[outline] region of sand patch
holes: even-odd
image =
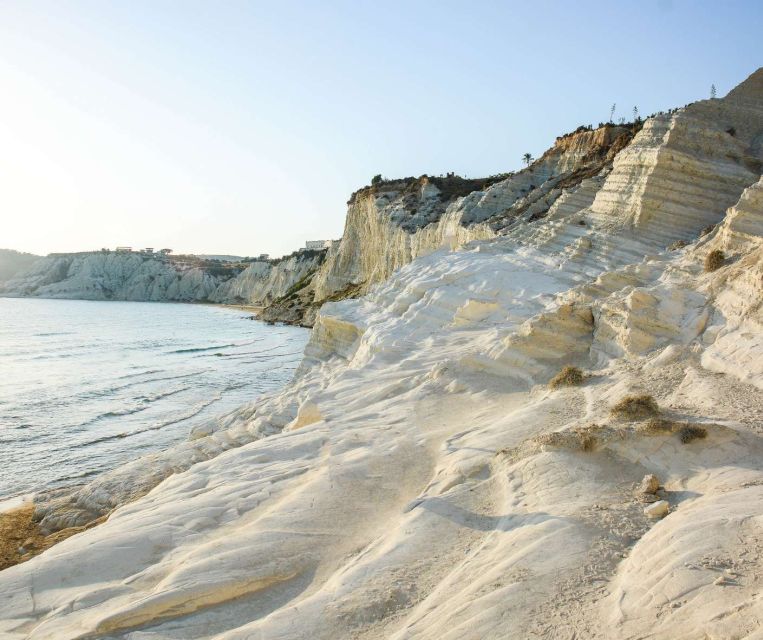
[[[67,528],[46,536],[42,534],[38,525],[33,519],[34,505],[31,501],[20,507],[0,513],[0,571],[30,559],[59,542],[69,537],[103,522],[108,516],[103,516],[85,526]]]

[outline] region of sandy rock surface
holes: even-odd
[[[763,249],[760,162],[763,158],[763,74],[760,70],[723,100],[704,101],[649,122],[596,179],[588,178],[560,195],[543,218],[517,221],[491,237],[439,248],[394,271],[361,298],[327,303],[319,313],[300,370],[287,388],[194,433],[189,442],[106,475],[72,492],[37,502],[37,513],[50,531],[110,512],[106,521],[0,573],[0,635],[13,639],[122,638],[133,640],[333,639],[652,638],[757,638],[763,618],[763,396],[760,383],[763,358]],[[611,415],[611,408],[626,395],[653,395],[662,421]],[[546,383],[567,364],[588,372],[583,384],[551,390]],[[727,259],[717,272],[703,272],[705,254],[722,247]],[[661,499],[647,505],[635,495],[646,475],[648,490]],[[687,424],[705,436],[683,438]],[[667,250],[678,239],[687,246]]]

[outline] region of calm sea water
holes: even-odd
[[[212,306],[156,303],[108,302],[0,298],[0,499],[34,490],[81,482],[143,454],[159,450],[186,438],[192,426],[253,400],[263,392],[280,387],[290,379],[301,358],[309,331],[294,327],[275,327],[247,319],[246,312]]]

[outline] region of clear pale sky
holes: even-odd
[[[629,120],[635,104],[643,115],[709,96],[712,82],[721,96],[763,64],[763,2],[642,1],[638,2],[517,2],[205,1],[182,0],[74,1],[0,0],[0,246],[37,253],[85,250],[118,245],[170,247],[183,252],[280,255],[310,240],[341,236],[349,194],[379,172],[388,177],[455,172],[473,177],[518,168],[523,153],[541,154],[557,136],[579,125],[608,120],[611,103]]]

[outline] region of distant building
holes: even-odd
[[[262,261],[266,261],[270,258],[269,254],[265,253],[261,254],[260,254],[257,259]]]
[[[143,249],[143,253],[148,254],[153,254],[154,252],[154,248],[150,247],[147,247]]]
[[[339,243],[341,239],[337,240],[322,240],[306,241],[305,245],[305,249],[310,250],[317,250],[329,248]]]
[[[117,246],[119,247],[116,247],[116,252],[119,253],[131,253],[132,251],[132,247],[121,246]]]

